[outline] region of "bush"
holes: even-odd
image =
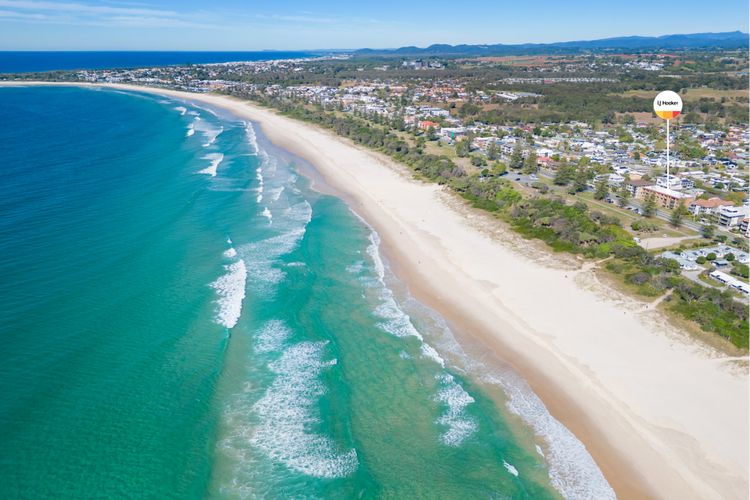
[[[654,232],[659,229],[659,225],[654,222],[646,220],[637,220],[632,223],[631,227],[634,231],[641,232]]]
[[[735,261],[732,265],[731,273],[744,278],[750,278],[750,270],[748,265],[740,263]]]

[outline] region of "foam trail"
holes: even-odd
[[[264,178],[261,167],[257,167],[256,170],[256,178],[258,181],[258,186],[257,190],[256,203],[260,203],[263,199],[264,183]]]
[[[179,106],[174,108],[177,111],[179,111],[181,116],[183,116],[186,114],[187,110],[186,108],[182,106]]]
[[[519,474],[517,469],[511,464],[504,460],[503,464],[507,471],[514,476],[518,477]]]
[[[272,214],[268,208],[269,207],[265,207],[261,215],[267,218],[270,225],[272,222],[272,218],[273,220]]]
[[[228,258],[234,259],[233,263],[223,266],[226,272],[210,285],[215,290],[217,297],[216,301],[217,307],[215,321],[219,324],[227,328],[233,328],[237,323],[241,315],[243,302],[245,297],[245,290],[248,272],[244,259],[236,259],[237,254],[233,247],[223,253]]]
[[[271,201],[274,202],[278,201],[285,188],[284,186],[280,186],[282,187],[275,188],[269,191],[271,197]]]
[[[509,410],[522,418],[547,444],[547,452],[546,457],[551,484],[559,491],[564,498],[574,500],[581,500],[593,498],[607,500],[616,498],[613,490],[585,447],[570,431],[551,415],[538,396],[531,391],[525,382],[512,372],[508,372],[499,377],[492,375],[485,375],[484,381],[500,386],[508,397],[507,406]]]
[[[211,161],[210,166],[198,172],[200,174],[207,174],[214,178],[217,174],[217,169],[223,160],[225,156],[221,153],[210,153],[202,157],[202,159],[206,159]]]
[[[284,273],[276,267],[278,258],[293,251],[305,235],[307,225],[312,217],[312,208],[306,200],[287,208],[280,219],[283,223],[284,232],[266,239],[247,244],[238,248],[238,254],[247,262],[252,263],[248,270],[251,284],[263,292],[270,292],[268,286],[277,283],[284,277]]]
[[[187,131],[186,132],[186,137],[191,137],[195,132],[194,124],[191,123],[188,127]]]
[[[231,238],[227,238],[227,244],[228,244],[230,248],[226,250],[222,255],[226,258],[231,259],[237,256],[237,252],[235,248],[233,247],[233,243]]]
[[[281,350],[285,342],[292,336],[292,332],[282,320],[269,320],[256,334],[255,348],[256,352],[263,353],[276,352]]]
[[[286,349],[277,360],[269,364],[269,369],[277,376],[262,398],[251,407],[260,420],[249,442],[273,461],[305,475],[321,478],[336,478],[348,476],[359,467],[356,449],[341,451],[333,440],[325,435],[307,430],[321,422],[315,410],[320,397],[325,394],[326,388],[320,380],[321,372],[335,364],[336,360],[322,361],[323,351],[327,342],[301,342]]]
[[[216,140],[219,135],[224,131],[223,127],[213,125],[209,122],[203,120],[198,116],[196,116],[193,121],[189,129],[202,134],[206,140],[202,145],[205,148],[210,147]]]
[[[422,336],[413,325],[410,318],[398,305],[392,292],[385,284],[385,267],[378,250],[380,240],[378,235],[374,230],[369,234],[370,244],[367,248],[367,252],[374,264],[378,279],[379,285],[379,296],[380,302],[374,310],[375,314],[386,320],[378,325],[387,332],[398,337],[404,337],[413,336],[423,341]],[[424,352],[428,355],[432,355],[432,353]]]
[[[257,155],[259,151],[259,147],[257,141],[257,137],[253,126],[250,122],[246,122],[245,126],[246,134],[249,143],[253,149],[254,153]]]
[[[437,396],[437,400],[445,404],[448,409],[438,418],[437,423],[448,428],[441,434],[441,440],[448,446],[457,447],[478,430],[477,422],[464,410],[475,401],[455,380],[451,374],[441,373],[435,377],[442,384]]]

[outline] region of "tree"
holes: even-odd
[[[629,190],[626,182],[623,182],[619,190],[618,195],[618,205],[622,208],[628,205],[628,202],[631,196],[630,190]]]
[[[656,203],[653,193],[646,196],[644,203],[642,207],[642,215],[649,218],[654,216],[656,212]]]
[[[702,237],[706,239],[712,239],[715,233],[715,227],[711,224],[705,224],[701,226],[701,231]]]
[[[697,257],[696,262],[698,264],[704,264],[706,261],[707,260],[706,257],[702,256],[698,256],[700,257]]]
[[[589,180],[589,172],[585,166],[579,166],[577,170],[574,179],[572,188],[568,191],[572,194],[586,190],[587,181]]]
[[[427,139],[431,141],[433,141],[437,139],[437,137],[435,129],[433,126],[429,126],[426,132]]]
[[[499,155],[499,149],[496,143],[494,141],[488,146],[487,151],[487,156],[489,160],[494,161],[498,159]]]
[[[684,204],[680,203],[673,209],[671,215],[670,220],[670,224],[675,227],[681,227],[682,223],[685,216],[688,212]]]
[[[715,253],[711,252],[706,257],[706,258],[708,261],[712,261],[716,260],[717,256]]]
[[[483,156],[479,155],[472,155],[471,158],[471,164],[478,167],[486,165],[486,162]]]
[[[572,180],[575,174],[575,166],[570,164],[566,162],[563,162],[558,165],[553,181],[555,185],[565,185],[569,184]]]
[[[529,174],[534,173],[538,171],[538,164],[537,160],[538,160],[536,153],[534,151],[530,151],[527,157],[524,162],[523,171],[524,173]]]
[[[507,168],[505,164],[500,162],[495,162],[493,166],[493,174],[497,176],[501,176],[505,174],[507,172]]]
[[[726,260],[730,262],[734,261],[735,259],[735,255],[732,253],[728,253],[725,257]]]
[[[470,142],[468,138],[460,139],[456,144],[456,152],[457,156],[462,157],[468,157],[470,150]]]
[[[600,179],[596,184],[594,196],[595,200],[602,200],[606,198],[609,192],[609,187],[605,179]]]
[[[522,149],[520,141],[516,141],[516,144],[512,153],[510,161],[510,167],[514,169],[519,169],[523,167],[524,162]]]

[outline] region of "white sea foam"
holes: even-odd
[[[476,359],[479,354],[471,356],[467,355],[454,337],[448,325],[443,318],[412,298],[405,301],[405,308],[431,321],[430,334],[430,342],[444,352],[450,353],[451,359],[459,363],[464,370],[481,381],[500,387],[508,398],[506,405],[509,410],[520,417],[535,433],[543,441],[544,451],[540,445],[535,445],[537,453],[545,459],[551,484],[566,499],[580,500],[593,498],[606,500],[616,498],[613,491],[584,445],[566,428],[550,414],[540,399],[533,392],[522,378],[510,369],[491,369]]]
[[[376,315],[385,320],[377,325],[387,332],[398,337],[403,337],[414,336],[423,341],[422,335],[416,329],[412,323],[410,317],[399,306],[392,292],[385,284],[385,267],[378,250],[380,240],[376,232],[372,231],[369,236],[370,244],[367,248],[367,252],[373,263],[377,274],[378,284],[378,294],[379,302],[374,311]]]
[[[210,153],[202,157],[202,159],[210,160],[210,166],[198,172],[200,174],[206,174],[214,177],[217,175],[217,171],[218,167],[224,159],[224,155],[221,153]]]
[[[445,366],[445,361],[434,348],[425,342],[421,343],[421,351],[424,356],[434,361],[444,368]]]
[[[263,199],[264,183],[264,178],[261,167],[256,167],[256,179],[258,182],[256,201],[256,203],[260,203]]]
[[[188,135],[193,135],[194,132],[200,132],[203,136],[206,142],[203,143],[203,147],[206,148],[212,145],[223,131],[223,127],[214,125],[208,121],[202,119],[197,115],[190,126],[189,125]],[[193,129],[193,133],[189,132]]]
[[[518,416],[547,442],[547,451],[546,458],[551,483],[565,499],[580,500],[593,498],[606,500],[616,498],[615,493],[583,444],[564,426],[552,416],[539,398],[518,375],[509,371],[501,376],[485,375],[484,381],[500,386],[508,397],[507,408]],[[539,447],[536,452],[542,452]]]
[[[347,272],[353,274],[357,275],[361,274],[364,268],[364,261],[360,260],[350,265],[345,268]]]
[[[507,471],[514,476],[518,477],[519,474],[517,469],[511,464],[504,460],[503,464]]]
[[[437,395],[437,400],[445,404],[447,408],[443,414],[437,419],[437,423],[448,428],[441,434],[441,439],[445,445],[456,447],[477,431],[478,426],[473,417],[466,412],[466,408],[475,401],[455,380],[453,376],[447,373],[442,373],[436,376],[441,385]]]
[[[174,108],[176,111],[180,112],[180,115],[183,116],[186,114],[187,110],[188,109],[182,106],[178,106]]]
[[[284,344],[291,336],[292,332],[282,320],[270,320],[263,325],[256,334],[255,339],[255,350],[261,353],[278,352],[283,348]]]
[[[234,249],[232,247],[223,254],[234,259],[234,262],[224,266],[225,273],[210,285],[215,290],[217,297],[216,301],[217,307],[215,320],[219,324],[227,328],[233,328],[238,321],[241,314],[243,302],[245,297],[245,291],[248,272],[245,261],[241,259],[236,259],[236,254],[229,251]]]
[[[264,209],[261,214],[263,216],[267,218],[270,225],[272,223],[273,217],[271,212],[268,207],[264,207]]]
[[[248,142],[251,146],[255,154],[258,154],[259,148],[257,141],[257,137],[253,126],[251,122],[246,122],[245,127],[246,132],[246,136],[248,140]]]
[[[268,192],[272,203],[273,201],[274,203],[278,201],[282,193],[284,192],[285,188],[286,187],[282,186],[281,187],[270,189],[269,188]]]
[[[224,252],[223,255],[226,258],[233,258],[237,256],[237,252],[235,248],[230,248]]]
[[[316,409],[319,399],[327,390],[319,378],[323,371],[333,365],[335,360],[326,362],[322,360],[326,342],[303,342],[291,346],[284,351],[280,358],[269,365],[270,370],[277,376],[260,400],[253,405],[253,411],[258,416],[259,422],[250,440],[251,444],[263,452],[272,460],[300,473],[319,478],[333,478],[344,477],[354,472],[359,467],[356,449],[342,450],[329,436],[309,431],[310,427],[320,424]]]
[[[294,250],[302,239],[306,231],[306,227],[312,216],[312,208],[306,200],[285,209],[279,219],[281,222],[273,227],[280,227],[284,232],[266,239],[244,245],[238,248],[238,253],[249,265],[248,272],[251,285],[267,293],[269,285],[277,283],[284,277],[283,271],[277,267],[278,259]]]
[[[187,137],[191,137],[195,132],[195,129],[194,124],[191,123],[188,127],[186,134]]]

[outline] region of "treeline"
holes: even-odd
[[[506,221],[523,236],[542,240],[555,250],[580,254],[594,258],[612,257],[606,268],[618,275],[641,295],[653,297],[674,289],[668,303],[671,310],[690,320],[696,321],[704,330],[716,333],[742,348],[748,348],[748,312],[746,307],[734,300],[731,294],[694,284],[681,276],[677,261],[654,257],[635,243],[631,235],[621,227],[619,219],[588,208],[583,201],[568,205],[562,198],[537,196],[525,198],[500,174],[492,174],[488,168],[478,175],[470,175],[446,156],[427,154],[418,140],[416,145],[411,145],[385,126],[372,124],[361,118],[325,110],[320,106],[307,106],[293,101],[259,95],[240,95],[277,109],[286,115],[323,126],[354,142],[382,152],[411,167],[417,176],[445,185],[469,201],[474,206],[491,212]],[[505,169],[492,169],[497,173]]]

